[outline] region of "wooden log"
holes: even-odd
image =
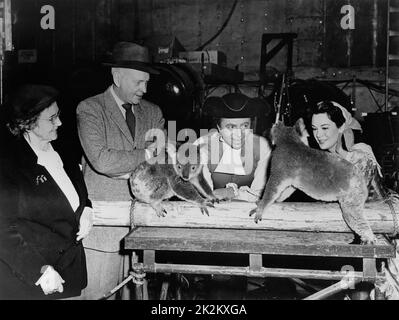
[[[132,203],[131,201],[92,201],[93,212],[94,218],[94,225],[109,226],[131,226],[131,220],[130,215]]]
[[[192,228],[211,228],[281,230],[321,232],[352,232],[343,219],[338,203],[330,203],[314,202],[300,203],[286,202],[273,204],[260,222],[256,224],[253,217],[249,217],[249,213],[257,204],[240,201],[235,201],[215,204],[215,208],[209,208],[209,216],[202,215],[199,208],[192,204],[181,201],[175,201],[164,204],[168,215],[164,217],[158,217],[149,205],[139,202],[133,202],[132,213],[134,226],[177,227]],[[372,228],[375,233],[381,233],[392,234],[394,227],[393,216],[387,204],[380,201],[366,203],[364,213]],[[399,204],[395,203],[395,212],[399,213]],[[398,220],[399,215],[395,214]]]
[[[254,223],[253,217],[249,217],[249,211],[257,206],[253,203],[238,201],[232,201],[219,204],[215,204],[215,208],[209,208],[209,217],[201,214],[199,208],[192,204],[182,201],[174,201],[164,204],[168,214],[164,217],[158,217],[150,206],[141,202],[121,201],[93,201],[94,225],[117,226],[128,226],[132,225],[139,226],[206,228],[252,229],[269,230],[280,230],[326,232],[351,232],[344,221],[338,204],[317,202],[301,203],[286,202],[273,204],[258,224]],[[392,233],[394,226],[392,213],[386,203],[380,201],[366,203],[364,213],[375,233]],[[395,211],[399,214],[399,205],[395,203]]]

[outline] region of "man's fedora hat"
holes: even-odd
[[[152,74],[159,74],[159,72],[151,66],[150,56],[147,48],[134,43],[128,42],[119,42],[114,46],[112,54],[112,58],[108,61],[103,63],[103,65],[112,67],[134,69]]]
[[[214,118],[250,118],[261,115],[262,111],[265,107],[265,103],[262,99],[258,98],[251,98],[243,94],[239,93],[230,93],[221,97],[217,97],[213,96],[206,99],[204,103],[204,107],[203,110],[205,114]]]

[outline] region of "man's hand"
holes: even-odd
[[[63,283],[66,283],[56,270],[51,266],[47,266],[47,267],[43,274],[35,284],[36,286],[40,285],[45,295],[52,294],[56,292],[58,292],[62,293],[64,289],[63,288]]]
[[[91,230],[93,225],[93,220],[94,220],[92,208],[86,207],[85,207],[82,214],[80,218],[79,227],[79,232],[78,230],[76,241],[79,241],[87,236]]]

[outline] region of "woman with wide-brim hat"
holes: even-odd
[[[204,113],[213,119],[216,129],[198,139],[195,143],[201,146],[206,164],[204,171],[204,175],[217,197],[225,199],[236,199],[254,202],[258,200],[264,188],[266,181],[266,172],[271,150],[267,141],[264,137],[254,134],[253,129],[254,120],[261,114],[265,103],[259,98],[251,98],[241,93],[230,93],[220,97],[208,97],[204,104]]]

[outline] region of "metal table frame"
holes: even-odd
[[[379,236],[379,242],[375,245],[367,245],[349,244],[353,238],[352,234],[346,233],[306,232],[226,229],[189,228],[144,227],[136,227],[124,238],[124,248],[130,250],[143,250],[143,261],[139,261],[137,253],[133,252],[132,259],[133,272],[142,273],[215,274],[255,277],[276,277],[308,279],[336,280],[336,283],[306,298],[307,299],[322,299],[349,288],[356,283],[363,281],[371,282],[375,285],[377,281],[383,279],[383,274],[377,271],[376,258],[395,258],[395,249],[383,236]],[[269,268],[263,267],[261,258],[263,254],[272,255],[282,255],[332,257],[350,257],[362,259],[363,270],[346,273],[335,270],[320,270]],[[155,257],[156,251],[200,252],[249,254],[249,266],[227,266],[161,263],[157,263]],[[136,284],[136,299],[148,299],[148,290],[146,278],[140,284]],[[162,288],[161,299],[165,299],[168,284],[164,284]],[[378,288],[374,287],[378,296]]]

